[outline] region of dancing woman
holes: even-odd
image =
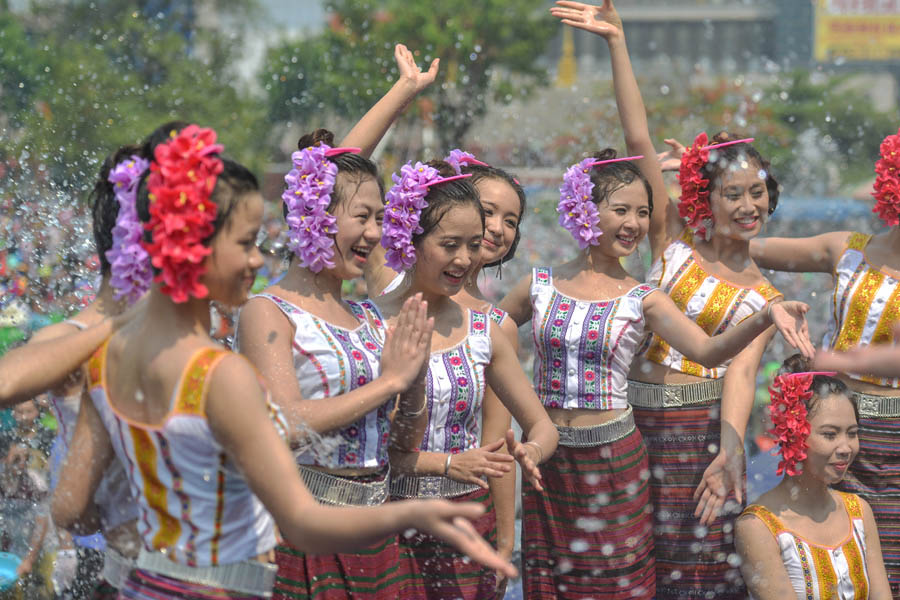
[[[370,545],[398,530],[413,527],[442,535],[495,568],[502,563],[457,516],[478,517],[479,507],[434,503],[414,503],[362,508],[329,507],[318,504],[303,485],[291,453],[277,430],[285,425],[280,411],[269,399],[255,370],[245,359],[215,344],[209,336],[209,300],[236,306],[244,302],[262,258],[255,244],[264,209],[255,177],[241,165],[220,157],[214,131],[190,125],[156,148],[150,174],[139,194],[139,213],[148,226],[144,243],[157,273],[145,309],[101,347],[89,361],[90,402],[84,402],[52,509],[55,522],[69,528],[90,520],[89,503],[107,465],[116,458],[124,464],[140,511],[140,529],[144,546],[121,594],[127,598],[158,597],[204,598],[269,596],[277,569],[267,561],[276,541],[275,524],[289,542],[302,551],[337,552]],[[429,329],[422,306],[406,303],[395,331],[386,338],[384,351],[411,363],[427,349]]]
[[[898,341],[893,329],[900,321],[900,196],[897,191],[900,180],[900,133],[886,137],[881,146],[881,159],[876,163],[875,204],[874,210],[889,229],[874,235],[857,232],[833,232],[807,238],[769,238],[753,241],[751,251],[756,263],[765,268],[795,272],[823,272],[833,275],[832,308],[822,347],[840,352],[858,345],[889,345]],[[877,375],[864,370],[851,371],[840,376],[851,389],[859,409],[860,419],[859,439],[860,454],[847,475],[838,485],[841,490],[861,495],[871,505],[881,536],[884,559],[893,594],[900,595],[900,453],[895,442],[900,429],[900,377]]]
[[[409,297],[421,293],[435,322],[433,348],[428,363],[424,396],[416,410],[427,416],[425,438],[415,452],[392,452],[392,466],[398,471],[410,474],[392,480],[392,496],[400,498],[441,496],[457,501],[474,500],[489,506],[490,498],[483,476],[500,476],[503,472],[482,445],[484,422],[483,404],[485,387],[489,385],[522,426],[527,443],[516,442],[509,430],[506,435],[508,450],[522,466],[524,476],[540,488],[537,464],[551,456],[556,447],[557,434],[539,404],[508,340],[485,313],[462,306],[453,299],[479,261],[485,219],[476,188],[468,181],[469,175],[460,175],[446,162],[405,164],[389,190],[382,243],[387,249],[387,263],[393,270],[406,273],[409,283],[375,300],[389,324],[397,320],[400,308]],[[403,597],[430,598],[491,598],[495,590],[494,573],[472,564],[429,535],[419,535],[401,541],[401,554],[412,574]],[[491,536],[494,520],[490,512],[475,525],[481,535]]]
[[[736,524],[736,546],[741,559],[741,569],[752,597],[758,600],[779,600],[795,596],[800,600],[868,598],[875,600],[888,600],[891,596],[873,511],[865,500],[858,495],[832,489],[844,479],[860,449],[858,413],[851,391],[833,372],[809,372],[806,362],[796,355],[787,360],[770,391],[772,395],[771,413],[783,460],[779,463],[778,474],[786,473],[781,482],[745,509]]]

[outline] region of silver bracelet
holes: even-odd
[[[451,462],[453,454],[449,453],[448,454],[447,458],[445,462],[444,472],[444,476],[449,476],[449,472],[451,464]]]
[[[540,445],[535,441],[527,441],[526,440],[525,445],[532,445],[538,450],[539,454],[539,458],[537,462],[537,465],[541,463],[543,459],[543,451]]]

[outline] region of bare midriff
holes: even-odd
[[[709,381],[709,379],[680,372],[669,367],[647,360],[642,357],[636,357],[633,362],[628,377],[629,379],[645,383],[658,384],[688,384]]]
[[[626,409],[597,410],[595,409],[576,409],[546,408],[548,414],[551,420],[556,426],[563,427],[591,427],[600,425],[613,420],[624,414]]]

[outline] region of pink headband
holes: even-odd
[[[326,150],[324,154],[325,157],[331,157],[347,153],[358,154],[361,152],[361,148],[353,147],[334,147]]]

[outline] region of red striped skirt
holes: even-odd
[[[709,527],[702,527],[694,513],[697,503],[692,497],[703,473],[717,454],[720,441],[720,399],[708,403],[678,407],[654,408],[633,408],[635,421],[643,436],[648,450],[651,476],[650,488],[655,538],[657,598],[736,598],[745,599],[747,594],[740,575],[734,543],[734,523],[742,508],[730,491],[723,512]]]
[[[496,578],[494,572],[463,555],[442,541],[424,533],[416,533],[409,537],[400,536],[400,555],[407,577],[398,597],[402,599],[431,600],[489,600],[495,597]],[[486,513],[473,523],[476,530],[496,548],[496,519],[489,491],[480,489],[448,500],[456,502],[477,502],[486,506]]]
[[[647,453],[640,433],[636,428],[623,439],[593,447],[558,447],[554,455],[541,466],[544,492],[539,492],[529,483],[523,480],[522,532],[523,580],[524,596],[531,599],[600,598],[653,598],[655,593],[654,561],[649,500]]]
[[[336,600],[397,598],[403,577],[396,535],[362,552],[321,555],[310,555],[299,551],[288,545],[277,545],[275,552],[278,569],[273,595],[274,599],[301,600]]]
[[[900,598],[900,418],[875,418],[859,417],[859,440],[860,450],[847,475],[836,488],[863,496],[871,506],[877,523],[883,558],[894,598]]]
[[[119,593],[119,598],[130,600],[158,600],[167,599],[200,600],[250,600],[257,597],[218,588],[171,578],[155,573],[134,568]]]

